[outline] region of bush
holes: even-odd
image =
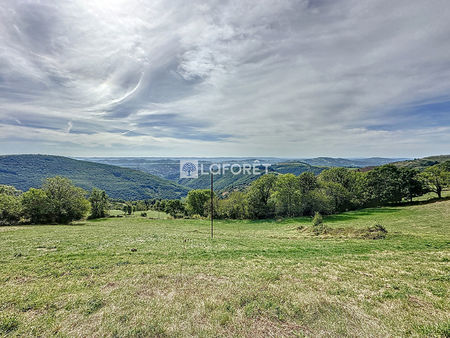
[[[19,198],[13,195],[9,195],[4,193],[0,193],[0,225],[8,225],[17,224],[20,219],[21,215],[21,206]]]
[[[215,213],[217,217],[235,219],[245,219],[248,214],[248,207],[247,203],[246,194],[242,192],[234,191],[225,199],[218,200],[218,207]]]
[[[133,206],[129,203],[128,203],[124,205],[122,209],[124,213],[124,214],[131,215],[133,211]]]
[[[314,234],[317,235],[327,234],[330,230],[330,228],[323,223],[323,219],[322,215],[318,212],[316,212],[313,218],[312,222],[313,226],[312,229]]]
[[[316,227],[322,224],[323,224],[323,219],[322,215],[318,212],[316,212],[314,216],[312,221],[313,225],[314,226]]]
[[[178,200],[167,200],[165,204],[165,207],[163,211],[169,214],[173,217],[175,218],[184,216],[186,210],[184,205],[182,201]]]
[[[50,202],[45,192],[41,189],[30,188],[29,190],[22,195],[21,200],[23,210],[23,214],[25,218],[29,219],[31,223],[36,224],[46,223],[50,221]]]

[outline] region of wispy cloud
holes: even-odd
[[[270,0],[248,1],[199,1],[79,0],[53,3],[28,0],[5,0],[0,5],[0,152],[56,152],[74,155],[151,155],[251,155],[298,156],[330,155],[347,156],[382,155],[417,156],[448,151],[450,144],[449,122],[450,80],[450,4],[444,0],[357,1],[353,0],[319,1]]]

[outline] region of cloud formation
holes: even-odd
[[[0,153],[34,152],[84,156],[94,155],[197,156],[256,156],[305,157],[322,155],[339,156],[418,156],[447,152],[450,147],[450,4],[444,0],[419,1],[300,0],[204,1],[77,0],[71,1],[4,0],[0,5]]]

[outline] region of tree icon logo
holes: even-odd
[[[180,160],[180,178],[197,178],[198,176],[198,161],[196,160]]]

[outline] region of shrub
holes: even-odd
[[[245,219],[248,214],[248,208],[246,194],[238,191],[234,191],[225,199],[218,200],[218,207],[215,212],[216,216],[224,218],[237,219]]]
[[[181,217],[185,214],[185,207],[182,201],[178,200],[167,200],[165,204],[165,207],[163,211],[169,214],[174,218]]]
[[[133,211],[133,208],[131,204],[129,203],[128,203],[124,205],[122,209],[124,213],[124,214],[131,215]]]
[[[13,195],[9,195],[4,193],[0,193],[0,225],[8,225],[17,224],[20,219],[21,213],[21,206],[19,198]]]
[[[322,224],[323,224],[323,219],[322,215],[318,212],[316,212],[314,216],[312,221],[313,225],[314,226],[316,227]]]
[[[316,235],[320,235],[329,233],[331,229],[323,223],[323,219],[322,215],[318,212],[316,212],[313,218],[312,222],[313,226],[312,229],[314,234]]]
[[[50,202],[45,192],[41,189],[30,188],[29,190],[22,195],[21,200],[23,211],[23,215],[30,220],[31,223],[38,224],[48,222],[50,221]]]

